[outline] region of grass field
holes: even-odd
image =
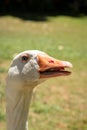
[[[72,62],[73,66],[72,75],[68,77],[63,77],[51,79],[38,86],[35,93],[34,94],[31,106],[29,120],[29,126],[30,130],[87,130],[87,17],[77,18],[61,16],[51,17],[47,17],[47,21],[40,22],[25,20],[23,20],[19,18],[10,16],[2,16],[4,17],[0,17],[0,130],[6,130],[5,107],[5,79],[7,72],[9,66],[12,58],[18,53],[25,50],[36,49],[41,50],[56,58],[69,61]]]

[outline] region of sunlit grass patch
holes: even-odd
[[[34,49],[41,50],[56,58],[69,61],[73,63],[72,75],[68,77],[62,77],[58,78],[50,79],[37,87],[37,92],[36,90],[34,98],[32,101],[30,112],[29,122],[29,126],[31,130],[86,130],[87,128],[87,67],[86,69],[87,61],[87,17],[82,18],[62,17],[64,16],[52,17],[48,17],[49,21],[40,22],[30,21],[26,21],[22,20],[19,18],[9,16],[5,17],[5,16],[0,18],[0,74],[0,129],[3,130],[7,130],[4,128],[5,122],[5,81],[8,69],[8,68],[13,57],[20,52],[26,50]]]

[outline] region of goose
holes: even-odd
[[[25,51],[20,53],[14,57],[9,68],[6,80],[6,114],[7,130],[28,130],[28,118],[29,108],[33,92],[34,88],[39,84],[50,78],[55,77],[62,76],[66,76],[71,74],[71,72],[64,69],[69,68],[73,67],[72,66],[71,62],[58,60],[50,56],[44,52],[37,50],[27,50]]]

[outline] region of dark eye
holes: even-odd
[[[29,59],[29,55],[25,54],[24,55],[23,54],[21,58],[22,62],[27,62]]]

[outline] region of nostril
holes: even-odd
[[[51,63],[54,63],[54,60],[50,60],[47,62]]]

